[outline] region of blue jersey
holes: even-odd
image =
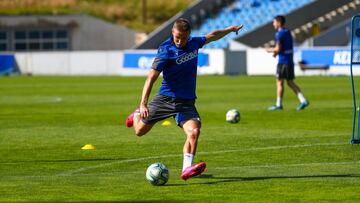
[[[205,44],[206,38],[204,37],[189,37],[188,41],[185,47],[181,48],[177,48],[173,42],[172,36],[169,39],[162,43],[159,47],[157,55],[152,66],[152,68],[159,71],[163,73],[163,79],[162,84],[158,92],[158,94],[175,98],[180,99],[187,99],[192,100],[196,99],[196,80],[197,72],[198,50],[200,48]]]
[[[293,40],[291,34],[289,30],[285,28],[281,28],[277,33],[276,31],[275,37],[276,43],[279,43],[281,48],[279,53],[278,54],[279,58],[278,63],[281,64],[293,64]]]

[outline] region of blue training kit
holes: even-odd
[[[276,31],[275,37],[276,43],[279,43],[281,48],[279,54],[278,53],[279,59],[278,64],[293,64],[293,40],[291,34],[289,30],[285,28],[281,28],[277,33]]]
[[[185,99],[192,100],[196,99],[196,80],[197,72],[198,50],[204,45],[206,41],[206,37],[189,37],[188,41],[184,48],[179,48],[174,44],[172,36],[170,38],[163,42],[159,47],[157,55],[152,66],[152,68],[159,71],[163,73],[163,79],[162,84],[157,94],[172,97],[178,99]]]

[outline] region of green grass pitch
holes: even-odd
[[[85,202],[160,201],[229,202],[359,202],[360,160],[360,146],[350,144],[352,109],[350,83],[348,77],[300,77],[296,80],[311,103],[308,109],[300,112],[295,111],[298,101],[294,94],[286,87],[284,102],[284,110],[280,112],[269,112],[265,109],[275,102],[275,77],[249,77],[203,76],[198,78],[197,107],[202,118],[202,129],[195,161],[204,160],[207,164],[207,169],[203,175],[185,182],[179,179],[182,162],[182,149],[185,137],[181,129],[174,125],[168,126],[156,125],[150,133],[140,138],[135,136],[132,129],[125,128],[124,119],[138,105],[145,77],[4,77],[0,79],[0,202]],[[145,179],[146,167],[155,162],[161,162],[168,166],[171,177],[165,186],[156,187],[149,184]],[[234,107],[241,112],[241,121],[237,124],[229,124],[225,122],[226,111]],[[80,150],[87,142],[96,146],[96,150]],[[152,92],[157,92],[160,82],[158,80]]]

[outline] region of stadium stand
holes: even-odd
[[[347,19],[343,22],[342,22],[326,31],[325,31],[318,35],[312,38],[308,39],[309,41],[306,43],[311,44],[314,46],[345,46],[349,45],[351,36],[351,31],[350,33],[351,25],[351,19]]]
[[[295,38],[295,43],[300,46],[306,40],[322,33],[351,18],[355,14],[360,13],[360,0],[346,0],[338,1],[316,0],[286,15],[287,22],[287,26],[292,32]],[[271,21],[250,32],[246,33],[235,40],[240,43],[252,47],[267,46],[273,44],[274,32]],[[315,32],[314,27],[319,29]],[[343,37],[348,38],[346,35],[342,35]],[[312,44],[307,45],[312,47]]]
[[[288,21],[287,26],[295,37],[295,42],[298,46],[303,44],[307,40],[323,33],[335,26],[348,20],[349,21],[352,15],[360,12],[360,0],[345,0],[339,1],[317,0],[240,0],[198,0],[187,9],[179,13],[165,23],[159,28],[150,34],[147,40],[134,48],[139,49],[156,49],[158,45],[170,35],[171,31],[171,26],[175,19],[182,17],[190,19],[194,27],[192,35],[203,35],[214,29],[222,28],[230,25],[243,24],[244,28],[238,35],[232,34],[216,42],[206,45],[205,48],[224,48],[228,47],[230,41],[234,40],[245,47],[255,47],[268,46],[273,44],[274,32],[272,25],[272,18],[276,15],[285,15]],[[337,44],[343,44],[343,39]],[[348,39],[345,35],[342,37]]]
[[[267,23],[272,22],[273,17],[280,14],[285,15],[310,3],[315,0],[299,0],[295,1],[291,0],[267,0],[259,1],[255,0],[247,1],[241,0],[237,0],[228,6],[220,10],[220,11],[215,17],[206,19],[199,29],[193,30],[193,35],[202,35],[206,34],[212,30],[216,29],[220,29],[226,27],[226,26],[244,24],[244,29],[239,34],[240,36],[252,31],[261,26]],[[234,33],[228,35],[220,40],[210,44],[206,45],[205,48],[227,48],[229,40],[230,40],[238,36]]]
[[[190,7],[183,11],[182,11],[175,15],[170,19],[155,30],[149,34],[148,39],[142,43],[133,47],[135,49],[157,49],[158,45],[170,36],[172,26],[176,19],[180,18],[185,18],[191,20],[194,27],[200,24],[210,15],[214,14],[220,9],[234,1],[232,0],[198,0],[193,3]]]
[[[296,1],[290,0],[261,0],[263,1],[255,0],[210,0],[206,1],[198,1],[183,12],[181,12],[175,16],[158,29],[153,32],[146,41],[135,48],[142,49],[149,49],[154,48],[170,34],[171,26],[174,20],[180,17],[191,19],[194,27],[193,31],[193,35],[203,35],[215,29],[223,28],[230,25],[242,24],[245,26],[240,35],[243,35],[271,21],[274,16],[280,14],[286,14],[314,1],[315,0],[300,0]],[[207,45],[206,48],[223,48],[227,47],[230,40],[238,36],[231,34],[214,43]]]

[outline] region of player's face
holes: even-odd
[[[189,37],[190,33],[188,32],[182,32],[174,28],[173,30],[172,28],[173,41],[176,46],[176,47],[181,48],[185,47]]]
[[[281,26],[280,22],[275,19],[273,21],[273,26],[275,30],[278,30]]]

